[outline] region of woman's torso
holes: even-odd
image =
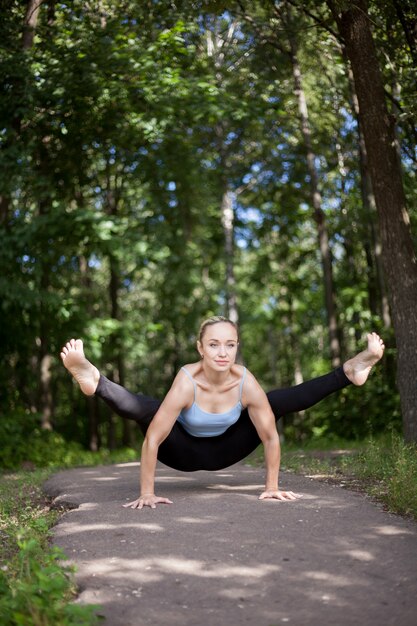
[[[204,437],[217,436],[223,433],[239,419],[242,409],[242,391],[247,369],[241,366],[234,366],[231,378],[221,387],[215,390],[201,378],[201,368],[198,364],[181,368],[192,383],[194,388],[194,397],[191,406],[183,409],[178,417],[179,422],[189,434],[198,437]]]

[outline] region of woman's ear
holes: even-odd
[[[201,358],[203,358],[203,348],[201,343],[198,339],[197,344],[197,349]]]

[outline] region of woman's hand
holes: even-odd
[[[141,509],[145,506],[149,506],[150,508],[155,509],[157,504],[172,504],[172,501],[166,498],[156,496],[155,494],[145,494],[137,499],[129,503],[123,505],[124,508]]]
[[[274,499],[281,500],[295,500],[302,497],[302,494],[298,494],[291,491],[271,490],[265,490],[259,497],[260,500]]]

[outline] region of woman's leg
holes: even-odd
[[[328,374],[315,378],[295,386],[281,389],[277,389],[267,393],[268,399],[274,414],[277,420],[281,417],[287,414],[304,410],[309,408],[317,403],[329,395],[344,388],[352,383],[346,375],[342,367],[339,367]]]
[[[95,395],[104,400],[109,407],[118,415],[124,418],[134,420],[139,426],[144,434],[146,434],[147,429],[162,402],[158,400],[141,394],[135,394],[129,391],[120,385],[111,381],[101,374],[99,380],[95,393]]]
[[[96,367],[85,358],[82,341],[72,339],[62,348],[61,357],[64,365],[72,375],[79,385],[83,393],[90,396],[95,394],[106,402],[114,412],[125,418],[136,420],[144,434],[161,403],[156,399],[141,395],[136,395],[132,393],[101,375]]]
[[[373,366],[382,358],[385,346],[381,338],[375,333],[368,333],[367,338],[367,348],[344,363],[344,365],[323,376],[313,379],[291,388],[275,390],[267,394],[272,409],[277,420],[288,413],[304,410],[312,406],[331,394],[342,389],[350,384],[360,386],[365,383]]]

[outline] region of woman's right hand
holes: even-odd
[[[144,495],[133,501],[123,505],[124,508],[141,509],[145,506],[149,506],[150,508],[155,509],[157,504],[172,504],[172,501],[167,498],[160,497],[153,494],[144,494]]]

